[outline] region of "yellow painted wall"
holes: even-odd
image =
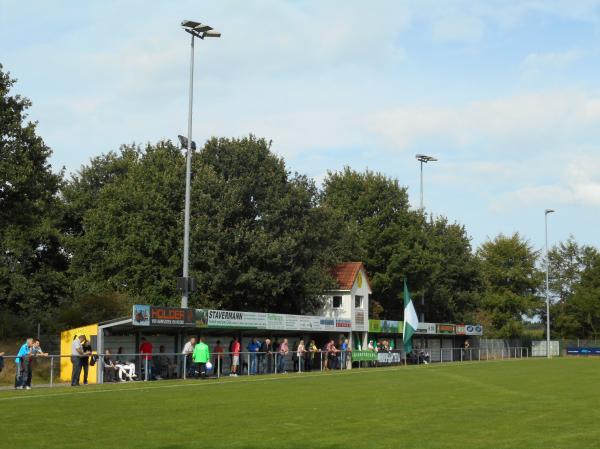
[[[64,357],[71,355],[72,344],[74,337],[83,334],[89,339],[93,336],[97,337],[98,331],[98,324],[93,324],[72,329],[66,330],[61,332],[61,347],[60,351],[61,355],[60,368],[60,378],[62,381],[69,382],[71,381],[72,367],[70,357]],[[97,383],[97,371],[96,366],[89,366],[88,383],[93,384]]]

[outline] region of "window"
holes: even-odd
[[[355,308],[363,308],[363,296],[357,295],[355,295]]]
[[[341,308],[342,306],[342,296],[333,296],[333,308]]]

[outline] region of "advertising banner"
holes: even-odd
[[[401,363],[401,353],[399,352],[381,352],[377,353],[377,360],[379,364],[397,364]]]
[[[418,326],[416,333],[419,334],[436,334],[436,324],[434,323],[419,323]]]
[[[387,320],[369,320],[369,332],[375,333],[379,333],[398,334],[402,333],[403,321]]]
[[[267,313],[266,316],[266,323],[267,329],[276,330],[286,330],[286,316],[282,314],[277,314]]]
[[[284,330],[325,330],[324,326],[321,323],[320,317],[313,316],[291,315],[281,315],[284,316]],[[268,327],[270,324],[268,321]]]
[[[437,333],[440,334],[454,334],[455,332],[455,326],[452,324],[437,324]]]
[[[455,327],[455,331],[456,335],[465,335],[466,333],[466,326],[463,324],[457,324]]]
[[[371,350],[354,350],[351,357],[353,362],[355,361],[359,362],[364,361],[375,361],[379,358],[378,357],[376,352]]]
[[[267,317],[264,313],[221,310],[208,310],[208,319],[207,321],[208,327],[215,328],[236,328],[259,329],[267,329]]]
[[[472,335],[479,336],[483,335],[483,327],[480,325],[465,325],[465,335]]]
[[[366,311],[358,309],[360,310],[354,310],[353,323],[353,327],[352,325],[353,330],[357,331],[361,331],[368,330],[368,325],[367,320],[365,317],[365,312]]]
[[[337,329],[350,330],[352,327],[352,321],[349,319],[336,319],[335,322],[335,326]]]
[[[567,350],[567,354],[570,355],[595,356],[600,356],[600,348],[590,347],[568,347]]]
[[[184,327],[196,327],[195,313],[193,309],[189,309],[169,307],[162,307],[146,305],[134,305],[133,309],[132,324],[138,326],[161,326]]]

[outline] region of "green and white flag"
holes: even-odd
[[[403,344],[405,352],[408,353],[412,352],[412,337],[418,327],[418,318],[407,287],[406,279],[404,279],[404,312],[403,335]]]

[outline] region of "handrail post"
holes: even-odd
[[[54,362],[53,364],[54,358],[54,356],[51,356],[50,359],[50,387],[53,387],[53,368]]]
[[[186,380],[187,378],[187,354],[183,354],[183,380]]]
[[[217,376],[218,380],[220,378],[221,358],[219,354],[217,354]]]
[[[144,381],[148,381],[149,380],[148,371],[148,360],[146,357],[144,361],[145,365],[145,370]]]

